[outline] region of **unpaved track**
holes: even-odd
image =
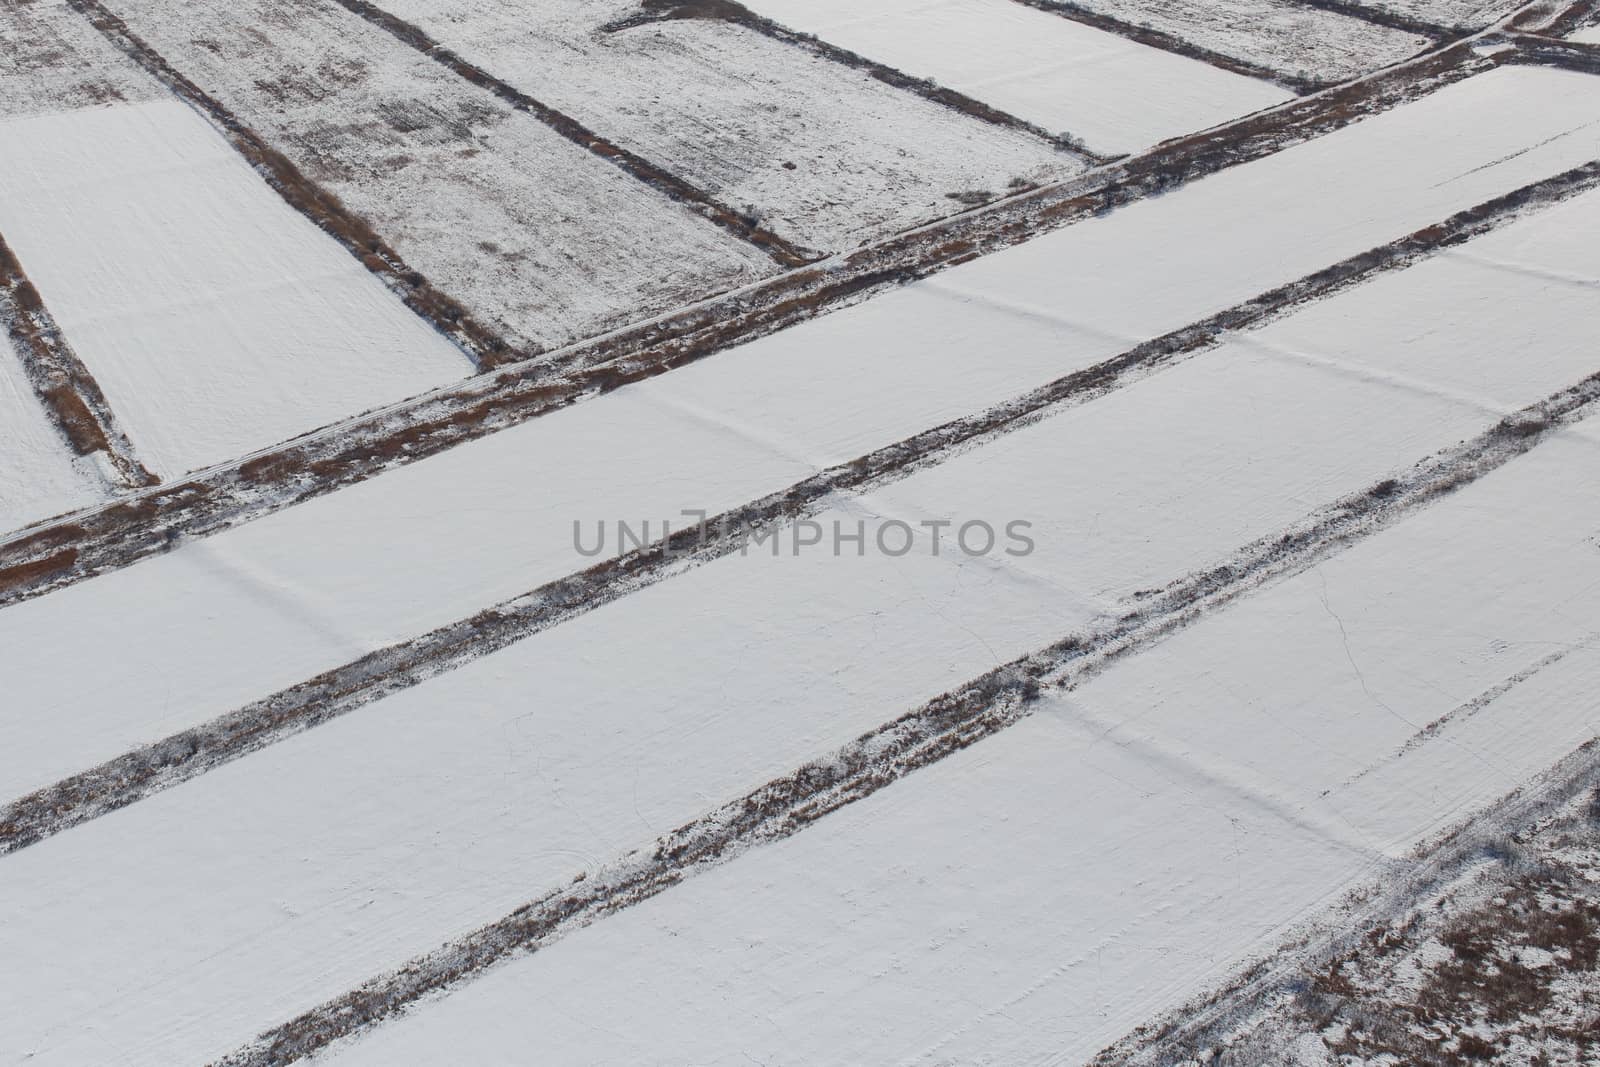
[[[227,140],[287,202],[345,248],[402,299],[406,305],[458,345],[477,370],[491,368],[528,355],[514,352],[495,332],[472,319],[459,303],[437,290],[425,277],[408,266],[401,256],[333,195],[305,176],[288,158],[268,145],[262,137],[217,100],[172,67],[155,49],[132,32],[125,22],[97,0],[66,0],[67,4],[124,53],[178,97],[209,118]]]
[[[375,25],[474,84],[487,89],[517,109],[531,115],[556,132],[681,204],[686,204],[729,233],[762,249],[782,266],[797,267],[821,258],[819,253],[795,246],[678,176],[586,128],[579,121],[531,97],[434,41],[419,27],[364,0],[334,0],[345,9]]]
[[[1180,36],[1151,27],[1128,22],[1085,8],[1068,0],[1015,0],[1019,3],[1122,37],[1143,45],[1190,58],[1238,74],[1274,83],[1296,93],[1305,94],[1316,92],[1327,84],[1318,79],[1297,77],[1204,48]]]
[[[185,537],[205,536],[374,476],[383,471],[708,357],[739,344],[1004,248],[1329,133],[1502,64],[1509,54],[1481,55],[1464,41],[1362,80],[1181,139],[1071,181],[1035,190],[694,305],[682,311],[477,377],[167,486],[147,490],[0,544],[0,607],[167,551]]]
[[[532,952],[597,919],[655,895],[696,871],[754,847],[791,836],[827,814],[1019,722],[1045,688],[1067,688],[1266,583],[1296,574],[1528,452],[1554,432],[1590,414],[1600,402],[1600,374],[1596,374],[1502,420],[1483,434],[1417,464],[1410,471],[1314,511],[1294,527],[1247,545],[1218,566],[1197,572],[1139,598],[1127,613],[995,670],[660,838],[648,853],[634,853],[433,952],[275,1028],[217,1063],[226,1067],[264,1067],[295,1062],[519,953]]]
[[[155,486],[160,480],[144,466],[117,421],[98,383],[70,346],[13,252],[0,234],[0,324],[15,344],[28,378],[45,411],[76,455],[105,455],[117,489],[132,489]]]
[[[137,749],[7,804],[0,812],[0,855],[18,850],[188,780],[671,577],[734,552],[741,543],[739,531],[780,525],[821,511],[835,494],[873,490],[1140,379],[1217,345],[1226,333],[1258,328],[1303,305],[1366,282],[1378,274],[1404,268],[1584,191],[1600,188],[1600,160],[1499,197],[1436,224],[1295,281],[979,413],[929,429],[709,520],[706,533],[683,529],[668,542],[636,550],[565,577],[409,641],[385,648],[215,719]]]
[[[771,19],[761,16],[734,0],[643,0],[641,14],[601,26],[601,33],[617,33],[655,22],[689,19],[726,21],[828,61],[862,71],[893,88],[911,92],[933,103],[990,124],[1035,136],[1051,145],[1096,164],[1108,162],[1108,157],[1097,156],[1072,139],[1054,134],[1033,123],[934,82],[914,76],[809,35],[796,32]]]

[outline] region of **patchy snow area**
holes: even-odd
[[[1423,37],[1375,25],[1355,18],[1285,0],[1209,0],[1205,3],[1174,3],[1169,0],[1075,0],[1076,7],[1129,24],[1149,27],[1231,59],[1265,67],[1282,75],[1332,82],[1350,79],[1425,50],[1430,42]]]
[[[166,477],[234,458],[365,410],[426,391],[471,373],[466,355],[413,314],[355,259],[279,199],[195,111],[171,100],[0,122],[0,230],[21,259],[51,312],[103,389],[148,467]]]
[[[68,8],[65,0],[16,0],[7,4],[0,25],[0,118],[74,109],[108,103],[145,101],[164,97],[163,87],[130,63],[81,16]]]
[[[926,77],[1057,132],[1072,135],[1104,154],[1132,152],[1167,138],[1199,130],[1286,100],[1292,95],[1281,88],[1153,48],[1007,0],[891,0],[865,5],[855,0],[756,0],[751,8],[779,22],[917,76]]]
[[[518,343],[544,347],[567,342],[775,271],[769,257],[657,192],[329,0],[113,0],[107,5],[171,63],[362,216],[435,286]]]
[[[535,20],[518,0],[383,0],[383,9],[416,23],[436,40],[521,90],[697,183],[727,204],[760,217],[764,225],[808,248],[834,251],[950,213],[954,197],[995,198],[1017,186],[1066,177],[1085,169],[1082,160],[1027,134],[994,127],[880,82],[869,74],[801,51],[720,19],[667,21],[606,33],[600,28],[638,11],[630,0],[543,0]],[[1079,111],[1121,110],[1104,90],[1079,103]]]
[[[1370,8],[1377,12],[1390,12],[1441,25],[1475,29],[1485,27],[1510,14],[1522,5],[1518,0],[1350,0],[1356,6]]]

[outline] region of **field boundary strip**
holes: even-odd
[[[1252,542],[1218,564],[1124,603],[1125,613],[993,670],[661,837],[649,848],[578,876],[568,887],[542,896],[497,920],[294,1018],[214,1063],[213,1067],[277,1067],[292,1063],[366,1030],[513,957],[529,954],[605,916],[642,902],[693,875],[756,847],[792,836],[831,813],[1026,719],[1045,690],[1066,690],[1262,586],[1301,573],[1417,510],[1486,476],[1592,412],[1600,400],[1599,372],[1507,417],[1476,437],[1429,457],[1404,472],[1326,505],[1287,529]]]
[[[693,528],[558,579],[415,638],[385,647],[238,709],[133,750],[0,806],[0,857],[175,786],[658,583],[733,553],[741,546],[739,531],[770,528],[818,513],[840,494],[873,491],[1061,412],[1130,385],[1221,344],[1229,334],[1260,328],[1307,304],[1361,284],[1382,273],[1401,270],[1580,193],[1600,188],[1600,160],[1480,204],[1410,235],[1345,260],[971,416],[948,422],[831,468],[706,521],[705,529]]]
[[[1405,15],[1393,9],[1370,6],[1345,0],[1292,0],[1295,6],[1325,11],[1382,27],[1431,39],[1437,43],[1454,40],[1472,33],[1470,29],[1452,27]]]
[[[958,265],[1330,133],[1507,62],[1506,52],[1477,51],[1469,39],[1362,79],[1180,139],[1074,179],[1023,193],[658,317],[371,412],[178,481],[35,525],[0,543],[0,608],[170,550],[186,538],[207,536],[473,440],[686,365]]]
[[[108,463],[103,472],[112,490],[147,488],[159,484],[159,479],[142,463],[96,380],[71,347],[12,249],[0,234],[0,326],[8,333],[23,364],[25,374],[47,417],[76,456],[104,455]]]

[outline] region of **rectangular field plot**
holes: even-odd
[[[928,1063],[1081,1063],[1141,1022],[1211,988],[1358,882],[1379,877],[1413,844],[1536,776],[1600,730],[1600,654],[1593,643],[1600,612],[1600,481],[1594,432],[1553,440],[1459,494],[1302,575],[1223,610],[1068,694],[1044,699],[1029,720],[832,815],[788,841],[758,848],[462,988],[325,1057],[339,1067],[449,1064],[468,1043],[484,1063],[512,1063],[531,1046],[550,1064],[646,1061],[707,1064]],[[1399,755],[1421,728],[1527,671],[1527,680]]]
[[[573,520],[670,518],[686,507],[719,512],[948,420],[968,415],[1486,200],[1600,155],[1600,104],[1584,75],[1521,68],[1486,75],[1340,132],[998,254],[640,385],[497,434],[134,566],[0,612],[0,643],[13,651],[12,692],[19,705],[50,707],[55,714],[0,726],[0,797],[11,797],[262,697],[379,647],[410,638],[588,565],[572,551]],[[1590,322],[1592,298],[1582,287],[1545,285],[1538,272],[1476,271],[1471,299],[1484,317],[1523,303]],[[1596,273],[1583,248],[1512,255],[1498,235],[1470,246],[1472,253],[1585,277]],[[1458,381],[1451,387],[1493,407],[1551,379],[1514,376],[1510,392],[1490,392],[1488,382]],[[1533,219],[1540,250],[1558,233],[1583,234],[1590,215],[1558,215],[1554,231]],[[1553,339],[1520,358],[1548,358],[1560,373],[1571,371],[1574,349]],[[1406,167],[1391,165],[1402,148],[1412,154]],[[1589,212],[1592,198],[1561,210]],[[1429,304],[1444,318],[1455,303]]]
[[[67,441],[49,420],[27,378],[23,365],[0,325],[0,532],[8,532],[60,513],[101,502],[107,490],[88,459],[75,460]]]
[[[106,5],[154,50],[366,221],[433,285],[516,346],[553,347],[772,273],[778,266],[764,253],[480,88],[329,0],[114,0]]]
[[[245,454],[359,412],[421,393],[471,373],[468,357],[411,311],[335,242],[287,206],[195,111],[174,100],[0,121],[0,231],[4,232],[64,333],[97,380],[139,454],[155,473],[167,478]]]
[[[756,0],[752,7],[779,22],[920,77],[927,77],[1056,132],[1076,136],[1101,153],[1133,152],[1172,137],[1203,129],[1283,101],[1292,95],[1282,88],[1144,45],[1007,0],[882,0],[866,4],[851,0]]]
[[[1074,6],[1130,25],[1146,26],[1232,60],[1267,68],[1283,76],[1325,83],[1345,81],[1423,51],[1431,44],[1428,38],[1372,24],[1352,17],[1300,5],[1289,0],[1207,0],[1203,3],[1173,3],[1168,0],[1075,0]]]
[[[266,1027],[459,934],[997,664],[1130,608],[1135,593],[1213,564],[1237,547],[1493,425],[1506,413],[1594,371],[1592,351],[1563,313],[1589,300],[1600,269],[1592,244],[1570,238],[1600,205],[1594,196],[1309,310],[1351,324],[1348,348],[1374,361],[1363,367],[1335,349],[1304,353],[1293,316],[1176,367],[824,512],[820,521],[1028,519],[1039,550],[1026,558],[939,556],[734,555],[698,568],[12,856],[0,952],[45,961],[10,998],[25,1007],[9,1040],[44,1064],[77,1064],[112,1046],[129,1065],[210,1059]],[[1129,974],[1104,994],[1119,1012],[1156,1007],[1263,941],[1333,886],[1367,871],[1373,849],[1225,786],[1207,793],[1205,762],[1187,771],[1067,729],[1067,749],[1036,731],[1059,717],[1046,711],[1018,747],[1042,759],[996,770],[1038,803],[1016,809],[1015,838],[964,825],[935,804],[929,827],[954,828],[947,863],[983,842],[1019,862],[1042,844],[1033,817],[1088,819],[1116,810],[1107,840],[1172,833],[1193,847],[1141,849],[1136,863],[1086,829],[1051,840],[1043,871],[982,881],[1001,896],[975,910],[1003,920],[1020,884],[1060,891],[1064,922],[974,1002],[934,1012],[902,1004],[877,1006],[905,1053],[952,1035],[925,1029],[932,1018],[984,1038],[983,1022],[1035,983],[1045,992],[1025,1010],[1093,1012],[1074,998],[1097,971],[1077,964],[1119,930],[1131,929]],[[1506,515],[1537,528],[1537,553],[1495,566],[1526,581],[1535,606],[1558,584],[1562,608],[1508,619],[1508,642],[1531,650],[1589,619],[1600,560],[1588,544],[1600,511],[1587,440],[1550,444],[1568,476],[1560,508],[1531,514],[1525,485]],[[180,551],[196,584],[210,572],[262,598],[292,587],[271,578],[240,535],[265,530],[266,521]],[[333,581],[279,624],[331,643],[359,643],[381,605],[346,607]],[[926,929],[927,909],[877,909],[875,872],[859,901],[892,928],[867,938],[880,963],[951,932]],[[1463,581],[1431,537],[1393,566],[1420,584]],[[849,1033],[816,1022],[796,1062],[852,1061]],[[7,626],[144,570],[148,564],[0,613]],[[1183,873],[1242,828],[1247,843],[1197,891]],[[967,801],[963,759],[925,777],[976,810],[996,779],[983,776]],[[978,964],[999,941],[985,929],[930,963]],[[831,932],[847,899],[825,891],[795,900]],[[1038,776],[1086,747],[1109,760],[1091,775]],[[667,1027],[671,1062],[699,1062],[696,1026]],[[1382,582],[1328,579],[1333,612]],[[1238,892],[1246,860],[1298,872]],[[181,1010],[146,978],[152,962],[183,979]],[[1489,536],[1473,542],[1467,575],[1508,553]],[[100,736],[76,711],[97,712],[94,693],[49,717]],[[1454,310],[1458,333],[1417,335],[1412,315],[1430,322]],[[853,863],[824,856],[806,861],[818,878],[846,877]],[[1554,722],[1521,750],[1533,761],[1564,735]],[[811,832],[820,849],[859,823],[845,816]],[[1460,639],[1483,642],[1484,620],[1454,611]],[[800,997],[791,1009],[820,1020],[837,1002]],[[63,748],[34,743],[29,770],[59,762]],[[565,548],[571,552],[567,503],[547,498]],[[1432,698],[1453,703],[1479,679],[1466,674]],[[978,767],[1013,750],[1003,740],[972,750]],[[720,873],[673,892],[693,904]],[[101,1006],[89,1027],[74,1011],[74,995]],[[658,996],[651,962],[629,988]],[[505,970],[542,975],[556,953]],[[840,966],[833,948],[794,964]],[[114,689],[98,694],[109,713],[126,710]],[[884,878],[911,860],[888,848]],[[740,453],[762,450],[726,422]],[[759,980],[739,994],[766,1011]],[[329,499],[395,484],[386,476]],[[981,852],[973,870],[1006,871]],[[1147,966],[1163,950],[1184,966]],[[390,551],[368,532],[367,555]],[[1432,604],[1428,585],[1405,604]],[[1199,928],[1203,945],[1173,941]],[[854,979],[828,985],[847,997]]]
[[[733,23],[708,18],[658,21],[609,32],[601,28],[639,11],[633,0],[545,0],[534,19],[518,0],[383,0],[382,9],[413,22],[437,41],[495,76],[715,194],[722,202],[760,217],[762,224],[802,246],[832,252],[954,212],[964,201],[1002,195],[1017,186],[1066,177],[1085,169],[1083,159],[1030,134],[993,126],[879,81],[869,74],[819,57]],[[1095,114],[1099,97],[1078,104],[1079,109]]]
[[[79,15],[68,8],[64,0],[28,0],[0,5],[0,118],[67,110],[110,103],[151,100],[166,96],[163,87],[135,66]]]

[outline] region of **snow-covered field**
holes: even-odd
[[[997,128],[886,85],[865,72],[813,56],[729,22],[697,19],[658,22],[607,32],[603,28],[638,11],[632,0],[546,0],[536,21],[527,18],[526,5],[506,0],[383,0],[382,9],[414,23],[433,38],[486,71],[699,184],[728,204],[756,215],[769,227],[804,246],[831,252],[950,213],[954,197],[998,198],[1016,184],[1068,177],[1085,167],[1081,159],[1028,134]],[[1074,107],[1085,123],[1125,106],[1107,86]]]
[[[897,0],[864,5],[850,0],[757,0],[751,8],[785,25],[955,89],[1051,130],[1077,137],[1102,154],[1133,152],[1166,138],[1192,132],[1283,101],[1291,95],[1284,90],[1006,0]]]
[[[1466,981],[1489,895],[1437,890],[1469,837],[1537,903],[1542,868],[1504,797],[1553,795],[1575,766],[1599,782],[1600,510],[1600,83],[1582,49],[1506,33],[1453,49],[1395,26],[1486,26],[1514,9],[1488,0],[1406,0],[1365,21],[1338,0],[1085,1],[879,0],[871,4],[536,0],[0,0],[0,233],[11,253],[0,298],[0,530],[0,601],[0,1066],[551,1064],[1171,1064],[1242,1019],[1255,1063],[1334,1067],[1331,1051],[1364,1044],[1385,984]],[[1600,910],[1591,936],[1551,920],[1521,939],[1564,967],[1558,1039],[1525,996],[1518,1018],[1465,1035],[1395,1022],[1383,1040],[1509,1067],[1600,1049],[1575,1022],[1600,950]],[[763,517],[765,542],[673,555],[624,540],[700,513]],[[1346,984],[1321,945],[1361,917],[1392,932],[1352,943]],[[1350,79],[1434,47],[1440,54],[1320,94],[1307,83]],[[285,442],[312,431],[373,465]],[[1569,28],[1600,7],[1530,12]],[[1272,991],[1322,997],[1303,1018]],[[490,364],[572,342],[543,361]]]
[[[1078,8],[1128,24],[1154,29],[1207,51],[1298,79],[1331,82],[1352,78],[1425,50],[1430,43],[1426,38],[1288,0],[1211,0],[1205,3],[1171,3],[1166,0],[1079,0],[1061,6]],[[799,0],[771,0],[799,9]]]
[[[169,100],[0,121],[0,230],[26,268],[50,310],[102,387],[148,467],[165,478],[231,459],[356,413],[423,392],[471,373],[467,356],[413,314],[358,262],[279,199],[194,110]]]

